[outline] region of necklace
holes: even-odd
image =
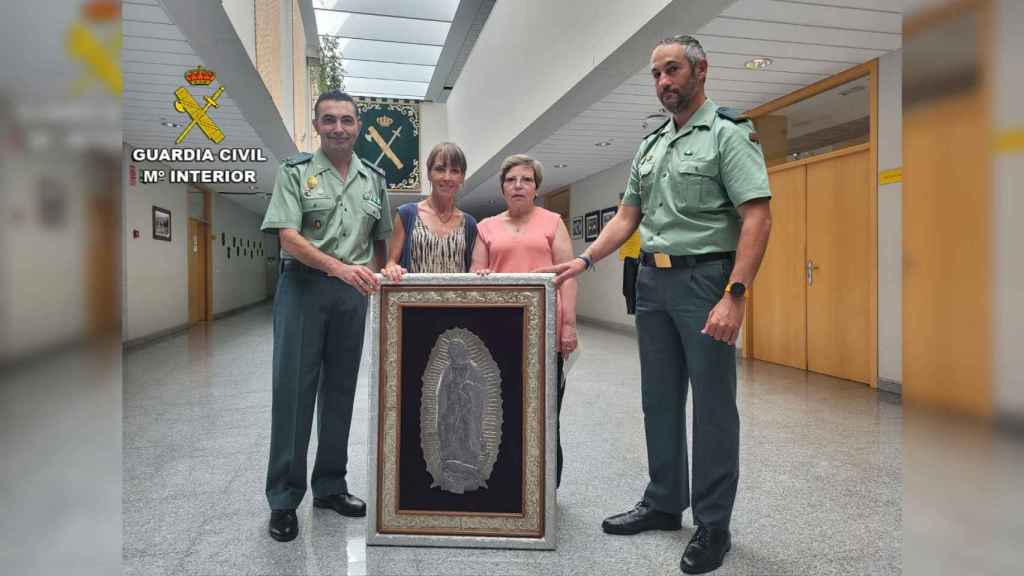
[[[440,210],[438,210],[431,197],[428,202],[438,219],[442,224],[448,224],[452,219],[455,215],[456,211],[454,205],[449,212],[447,218],[443,218]]]

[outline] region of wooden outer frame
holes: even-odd
[[[553,274],[494,274],[485,278],[472,274],[408,274],[398,284],[385,281],[380,292],[371,298],[371,415],[369,435],[368,468],[370,483],[367,525],[367,543],[371,545],[433,546],[553,549],[556,543],[557,509],[555,498],[555,474],[556,442],[548,441],[555,437],[557,394],[555,375],[554,331],[555,323]],[[523,514],[398,510],[401,397],[401,361],[397,356],[401,335],[401,306],[434,307],[519,307],[527,300],[532,300],[538,316],[534,320],[536,327],[524,326],[524,364],[544,372],[531,381],[530,372],[524,371],[523,402]],[[529,314],[524,314],[524,323],[530,323]],[[532,523],[524,528],[525,519]]]
[[[772,172],[814,163],[869,149],[869,207],[871,231],[869,293],[869,316],[873,327],[869,330],[870,366],[870,387],[877,387],[878,373],[878,245],[878,124],[878,59],[873,59],[745,112],[747,117],[755,119],[867,75],[869,82],[869,142],[830,153],[772,166],[768,171]],[[756,288],[752,288],[748,293],[747,304],[744,315],[742,358],[753,358],[754,346],[752,323]]]

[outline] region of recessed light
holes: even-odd
[[[767,68],[773,62],[772,59],[765,57],[761,57],[757,58],[754,58],[745,63],[745,68],[752,70],[761,70]]]
[[[612,141],[601,141],[596,143],[595,142],[595,146],[600,147],[607,147],[612,145]]]
[[[568,167],[568,164],[560,163],[558,164],[554,164],[554,168],[559,169]]]

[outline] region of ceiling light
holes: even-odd
[[[554,168],[559,169],[568,167],[568,164],[562,163],[558,163],[560,164],[554,164]]]
[[[595,146],[600,147],[607,147],[612,145],[612,143],[613,142],[605,140],[607,141],[602,141],[595,143]]]
[[[167,121],[164,121],[160,123],[165,127],[174,128],[179,128],[183,125],[180,124]]]
[[[758,58],[754,58],[744,64],[746,68],[752,70],[761,70],[767,68],[773,62],[772,59],[765,57]]]

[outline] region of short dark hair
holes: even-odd
[[[318,110],[319,104],[323,101],[335,101],[350,102],[356,110],[358,116],[358,106],[352,97],[348,94],[340,90],[334,89],[320,94],[315,102],[313,112],[313,119],[318,120]]]
[[[436,162],[446,166],[457,168],[465,175],[467,168],[467,162],[464,153],[460,147],[454,143],[450,142],[443,142],[434,146],[427,158],[427,168],[428,172],[432,169]]]
[[[691,68],[694,69],[699,62],[706,61],[706,55],[699,41],[695,38],[689,35],[678,35],[666,38],[658,42],[657,46],[677,44],[681,45],[684,49],[685,56]]]

